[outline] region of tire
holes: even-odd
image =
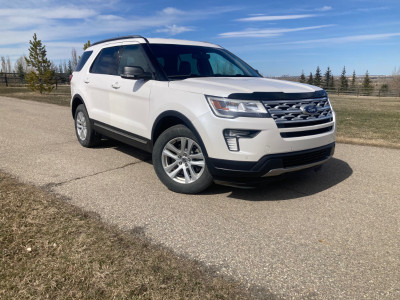
[[[155,142],[152,155],[154,168],[157,175],[163,184],[169,189],[177,193],[192,194],[200,193],[209,187],[212,183],[213,179],[207,168],[205,151],[201,147],[199,142],[195,135],[184,125],[176,125],[164,131]]]
[[[86,109],[84,105],[80,104],[77,108],[75,114],[74,120],[75,126],[75,132],[78,140],[81,145],[88,148],[96,146],[100,141],[100,136],[94,131],[91,123]]]

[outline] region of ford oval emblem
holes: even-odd
[[[312,115],[316,113],[317,113],[318,110],[316,105],[304,105],[300,107],[301,111],[305,114]]]

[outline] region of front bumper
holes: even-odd
[[[208,159],[207,167],[216,180],[235,182],[243,182],[275,176],[304,169],[312,168],[322,164],[329,160],[333,156],[335,147],[335,142],[321,147],[305,150],[293,152],[265,155],[259,161],[251,162],[226,160],[211,158]]]

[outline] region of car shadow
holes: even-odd
[[[336,158],[332,158],[317,171],[312,170],[306,170],[285,174],[275,177],[270,178],[265,182],[253,188],[241,188],[215,184],[201,194],[206,195],[211,195],[229,193],[228,197],[248,201],[271,201],[290,200],[313,195],[326,190],[340,183],[348,178],[352,175],[353,171],[349,164],[342,160]],[[103,139],[98,148],[113,148],[146,163],[152,164],[152,155],[149,153],[115,140],[111,139]]]
[[[313,195],[326,190],[340,183],[348,178],[352,175],[353,171],[349,164],[342,160],[336,158],[332,158],[317,171],[311,170],[305,170],[286,174],[270,179],[264,183],[259,185],[255,188],[249,189],[238,188],[220,185],[215,185],[202,194],[211,194],[230,193],[227,197],[249,201],[271,201],[290,200]]]
[[[133,157],[144,162],[152,164],[151,163],[152,156],[150,153],[128,145],[113,139],[106,138],[102,138],[101,143],[96,147],[99,148],[111,148],[116,150]]]

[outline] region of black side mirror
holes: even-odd
[[[138,66],[125,66],[123,69],[122,75],[121,73],[120,75],[121,77],[127,79],[152,79],[153,77],[151,73],[149,72],[144,72],[143,68]]]

